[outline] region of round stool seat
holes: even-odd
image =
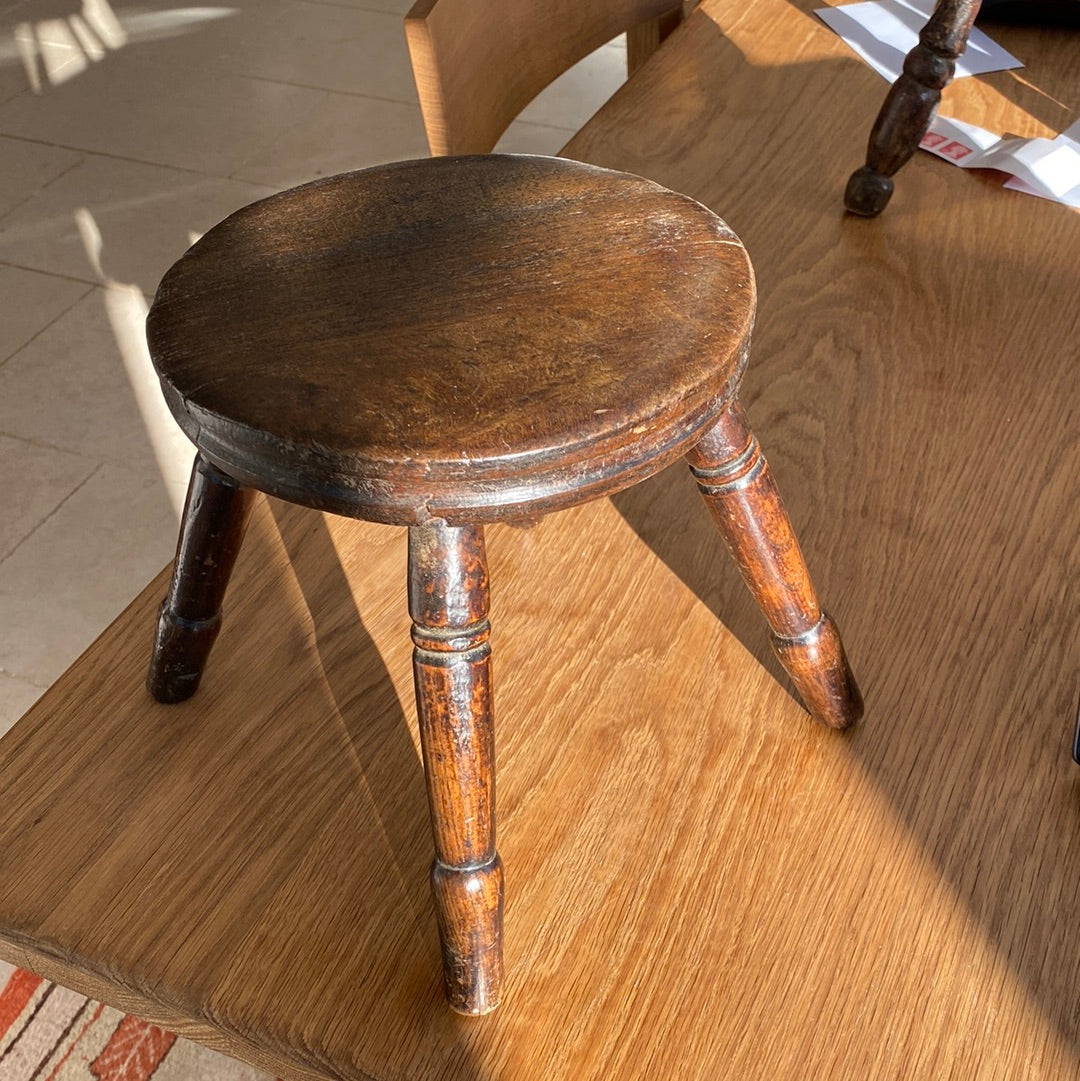
[[[737,390],[754,316],[755,288],[747,254],[731,230],[704,206],[641,178],[561,159],[518,156],[481,156],[405,162],[319,180],[243,208],[209,231],[166,273],[146,324],[151,354],[172,413],[203,454],[240,482],[308,506],[377,521],[416,525],[432,518],[477,523],[536,514],[617,490],[656,472],[686,451]]]

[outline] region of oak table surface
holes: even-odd
[[[811,724],[783,684],[756,613],[680,466],[614,498],[545,517],[535,528],[490,527],[501,849],[508,877],[506,997],[497,1015],[478,1021],[454,1016],[443,1006],[426,876],[430,843],[411,703],[404,530],[339,519],[261,499],[232,583],[224,629],[199,697],[180,709],[152,704],[141,685],[163,573],[0,744],[0,955],[292,1078],[458,1079],[587,1078],[1066,1078],[1079,1076],[1080,779],[1069,753],[1076,703],[1078,463],[1076,414],[1080,216],[922,155],[908,165],[888,213],[873,222],[843,217],[839,197],[884,88],[799,2],[706,2],[569,146],[569,155],[642,174],[715,208],[748,245],[761,296],[755,347],[741,396],[771,460],[819,589],[841,625],[868,704],[864,723],[844,737]],[[945,109],[992,129],[1034,135],[1063,130],[1078,107],[1080,52],[1067,34],[996,33],[1029,67],[950,86]]]

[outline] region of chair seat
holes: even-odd
[[[375,521],[415,524],[433,517],[481,522],[545,512],[619,489],[657,471],[683,453],[734,393],[746,355],[755,302],[753,275],[744,248],[727,226],[703,206],[640,178],[558,158],[484,156],[407,162],[319,180],[243,208],[208,232],[163,278],[148,319],[148,340],[167,400],[180,425],[205,454],[240,482],[308,506]]]

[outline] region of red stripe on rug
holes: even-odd
[[[67,1061],[89,1029],[94,1025],[104,1011],[105,1007],[99,1003],[96,1010],[77,1035],[49,1075],[48,1081],[54,1081]]]
[[[90,1066],[90,1071],[101,1081],[148,1081],[177,1038],[174,1034],[129,1015],[123,1019],[106,1046]]]
[[[0,994],[0,1037],[8,1031],[24,1010],[43,981],[41,977],[21,969],[16,969],[10,977],[4,989]]]

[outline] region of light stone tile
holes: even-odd
[[[125,76],[134,83],[143,82],[149,88],[159,83],[166,71],[171,84],[185,78],[241,75],[246,61],[264,50],[266,38],[273,39],[273,25],[282,18],[291,0],[231,0],[227,5],[194,7],[161,6],[157,10],[144,5],[116,8],[116,18],[127,43],[118,51],[123,57]]]
[[[19,678],[0,672],[0,738],[4,735],[22,716],[44,692],[45,688]]]
[[[0,159],[3,163],[2,182],[0,186],[0,216],[9,212],[21,203],[36,194],[49,183],[80,162],[82,155],[75,151],[14,138],[0,136]]]
[[[229,0],[228,5],[178,6],[165,0],[146,0],[138,4],[110,4],[109,0],[73,0],[50,2],[31,0],[14,15],[0,21],[13,27],[9,44],[0,39],[0,61],[16,56],[23,83],[44,96],[80,79],[99,65],[118,71],[132,62],[157,67],[186,65],[193,71],[227,74],[232,70],[224,58],[229,51],[241,49],[250,26],[279,17],[282,0]]]
[[[41,40],[81,48],[88,56],[96,58],[156,37],[187,33],[236,9],[239,0],[231,0],[229,7],[179,7],[169,0],[143,0],[138,5],[119,0],[26,0],[19,23],[33,23],[35,36]]]
[[[120,72],[125,82],[152,95],[161,83],[182,89],[196,73],[201,81],[213,83],[214,79],[244,77],[280,84],[409,101],[416,100],[401,14],[388,10],[359,9],[350,5],[296,0],[263,0],[240,8],[228,18],[205,22],[189,33],[153,39],[138,38],[109,63],[115,79]],[[176,102],[169,101],[168,108],[171,114]]]
[[[106,463],[0,565],[0,667],[4,673],[43,686],[53,683],[173,554],[178,520],[157,474]]]
[[[138,285],[151,296],[165,270],[188,248],[193,234],[200,235],[232,211],[271,192],[268,187],[195,174],[174,169],[88,154],[79,164],[0,220],[0,261],[95,283],[101,280],[88,247],[95,229],[100,237],[102,271],[109,279]]]
[[[0,264],[0,337],[0,366],[37,334],[45,328],[89,291],[89,285],[50,275]]]
[[[518,120],[578,131],[626,80],[625,48],[602,46],[554,81],[523,110]]]
[[[236,74],[285,83],[406,102],[416,102],[417,96],[408,55],[402,18],[396,14],[294,0],[286,0],[278,18],[255,22],[244,50],[232,58]]]
[[[508,153],[548,155],[555,156],[568,143],[575,133],[573,129],[563,129],[519,120],[512,123],[495,147],[495,152]]]
[[[9,64],[2,64],[0,68],[0,105],[16,96],[25,89],[25,80],[16,66]]]
[[[78,76],[107,55],[105,48],[93,38],[84,23],[64,18],[54,18],[16,24],[9,41],[21,64],[24,87],[34,94],[41,94]],[[80,40],[80,31],[84,31],[89,35],[86,39]]]
[[[0,104],[4,103],[29,89],[30,83],[23,65],[18,58],[17,52],[12,41],[9,51],[10,56],[0,52]]]
[[[0,28],[9,32],[0,38],[0,94],[7,87],[20,91],[27,89],[45,96],[79,80],[99,66],[114,66],[114,60],[142,62],[154,67],[186,65],[192,70],[231,73],[227,55],[241,49],[252,26],[279,17],[282,0],[230,0],[227,5],[179,6],[166,0],[144,0],[140,4],[114,3],[107,0],[34,0],[11,6],[6,13],[0,0]]]
[[[4,514],[0,518],[0,561],[4,558],[89,477],[100,464],[84,457],[0,435],[0,506],[4,506]]]
[[[322,176],[372,166],[386,162],[428,156],[428,148],[418,105],[339,94],[328,94],[325,102],[307,122],[284,134],[273,148],[250,159],[235,174],[236,178],[281,188],[289,187]]]
[[[188,169],[226,177],[246,157],[310,113],[323,97],[319,90],[226,73],[195,76],[178,66],[152,65],[125,52],[114,53],[76,78],[41,95],[23,93],[0,106],[0,133],[151,163]]]
[[[192,448],[169,415],[150,364],[143,331],[145,301],[140,294],[97,287],[0,369],[0,432],[94,460],[118,463],[143,471],[155,470],[171,487],[183,489],[190,467]]]

